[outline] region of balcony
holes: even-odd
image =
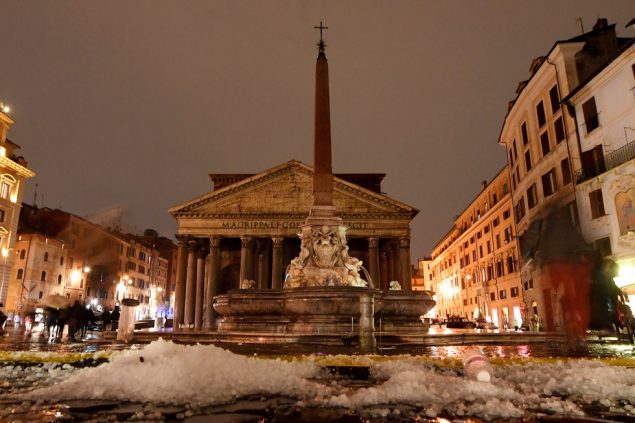
[[[576,170],[574,176],[577,183],[581,183],[594,177],[602,174],[626,162],[635,158],[635,140],[622,147],[593,161],[592,165],[581,169]]]

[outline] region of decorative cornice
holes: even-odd
[[[247,220],[251,219],[256,220],[270,219],[275,220],[289,220],[294,219],[299,220],[303,220],[308,217],[308,213],[262,213],[256,212],[254,213],[180,213],[174,216],[179,220],[192,219],[216,219],[239,220]],[[393,213],[388,212],[384,213],[335,213],[344,220],[388,220],[393,219],[408,220],[412,217],[410,213],[397,212]]]
[[[13,170],[20,176],[24,178],[29,178],[35,176],[34,172],[23,166],[4,156],[0,156],[0,166],[4,166]]]

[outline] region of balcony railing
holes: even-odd
[[[635,158],[635,140],[622,147],[594,161],[592,165],[587,168],[578,169],[575,173],[576,183],[580,183],[606,172],[626,162]]]

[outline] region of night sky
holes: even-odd
[[[314,70],[319,34],[313,27],[324,21],[329,64],[334,173],[386,172],[382,189],[387,195],[421,210],[412,225],[413,235],[411,246],[413,258],[426,256],[481,188],[481,181],[493,178],[505,163],[505,150],[496,143],[509,100],[513,99],[518,82],[527,79],[532,58],[546,54],[556,41],[580,34],[579,17],[588,31],[599,15],[616,24],[619,36],[634,37],[634,31],[623,27],[635,14],[635,1],[400,1],[396,2],[198,1],[0,1],[0,99],[10,105],[16,122],[9,134],[38,176],[28,181],[24,202],[33,203],[35,183],[39,184],[37,205],[58,208],[84,216],[104,216],[121,207],[123,227],[134,232],[151,227],[172,238],[177,226],[166,209],[212,190],[208,173],[257,173],[292,159],[312,164]]]

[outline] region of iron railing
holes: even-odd
[[[580,183],[606,172],[626,162],[635,158],[635,140],[618,149],[601,157],[597,160],[594,160],[592,165],[586,168],[578,169],[575,173],[576,183]]]

